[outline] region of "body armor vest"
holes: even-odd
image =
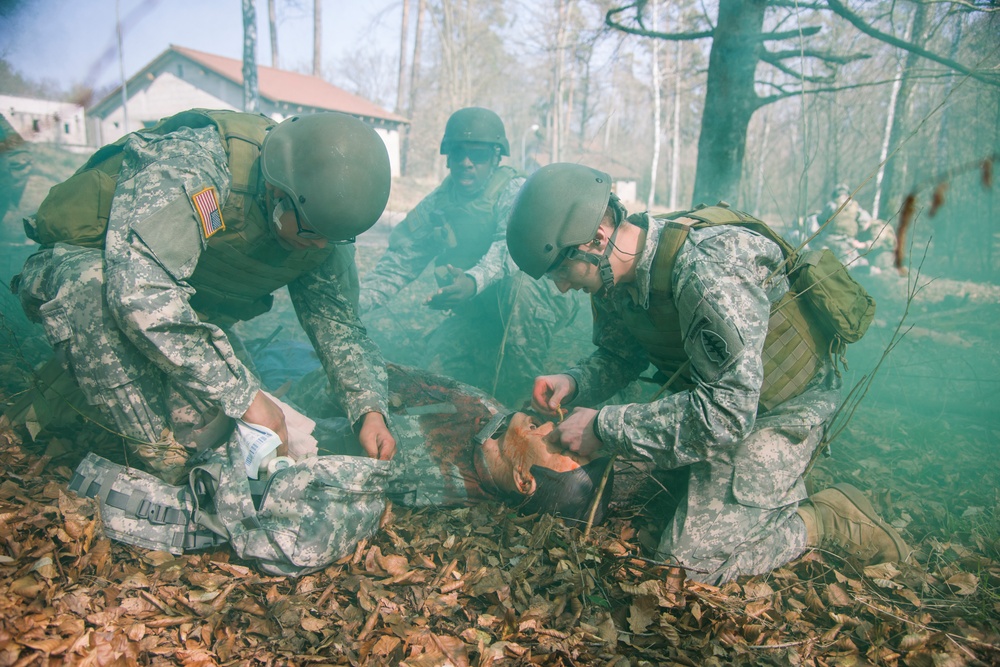
[[[495,210],[500,193],[518,173],[509,166],[500,166],[494,170],[482,192],[470,201],[458,202],[451,192],[451,175],[441,187],[448,202],[434,213],[442,222],[442,239],[445,250],[438,255],[435,262],[436,266],[453,265],[464,270],[473,267],[487,251],[494,240],[497,229]]]
[[[693,386],[687,354],[684,349],[679,315],[674,300],[672,274],[676,259],[692,227],[699,228],[721,224],[735,224],[749,228],[772,240],[779,237],[762,222],[745,214],[722,207],[708,207],[699,210],[670,215],[665,223],[651,268],[649,309],[645,309],[631,301],[618,310],[627,328],[648,353],[651,361],[660,372],[671,378],[677,373],[678,388],[689,388]],[[764,376],[759,402],[767,410],[801,393],[820,368],[829,343],[808,315],[794,293],[790,291],[772,306],[763,352]],[[687,224],[673,220],[682,217],[693,218],[699,222]],[[782,240],[778,244],[785,252],[787,244]]]
[[[224,325],[252,318],[269,310],[273,302],[272,292],[323,263],[332,252],[334,247],[287,250],[281,248],[271,231],[265,199],[265,188],[259,165],[260,149],[267,131],[276,124],[265,116],[229,111],[212,111],[196,109],[179,113],[161,121],[141,134],[167,134],[185,127],[197,128],[213,126],[218,130],[227,156],[231,179],[230,195],[219,203],[225,228],[210,236],[189,282],[196,292],[190,299],[191,305],[203,319]],[[102,247],[116,182],[123,160],[123,148],[130,134],[99,149],[73,177],[64,183],[60,197],[41,203],[34,239],[43,243],[65,242],[92,247]],[[98,202],[95,211],[80,205],[80,201]]]

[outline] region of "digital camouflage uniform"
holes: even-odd
[[[135,133],[127,141],[103,250],[56,243],[29,258],[19,279],[19,294],[26,311],[42,322],[57,355],[67,364],[91,405],[98,407],[110,420],[109,426],[127,437],[145,463],[167,480],[175,479],[187,457],[187,449],[198,444],[199,430],[208,430],[224,416],[235,418],[245,414],[260,386],[258,380],[237,353],[238,341],[220,327],[233,322],[202,320],[190,303],[198,295],[187,280],[192,276],[207,245],[200,220],[192,205],[192,195],[209,186],[216,188],[221,209],[230,195],[231,178],[226,154],[215,126],[194,129],[186,127],[165,135]],[[356,316],[357,276],[351,246],[335,246],[322,265],[302,274],[288,285],[295,310],[328,372],[336,396],[352,423],[370,410],[387,414],[384,366],[380,354]],[[268,224],[275,248],[279,243]]]
[[[828,248],[847,266],[865,266],[868,262],[859,253],[865,247],[859,242],[870,237],[869,229],[872,224],[871,215],[860,206],[853,198],[845,203],[849,196],[842,194],[828,202],[817,218],[817,224],[822,225],[830,220],[810,246],[818,248]],[[843,209],[837,212],[843,203]]]
[[[746,229],[724,226],[691,230],[675,262],[673,274],[674,294],[694,386],[646,404],[612,405],[599,410],[597,429],[606,450],[650,462],[662,470],[689,466],[689,493],[661,538],[657,558],[682,562],[696,579],[715,583],[741,575],[764,573],[800,555],[806,547],[806,529],[794,510],[807,496],[802,475],[839,400],[839,380],[828,360],[802,393],[766,412],[758,403],[763,377],[762,351],[771,307],[789,288],[783,273],[768,283],[767,277],[781,265],[783,256],[777,244]],[[578,384],[574,404],[595,404],[605,399],[648,367],[650,358],[624,325],[618,310],[632,301],[647,308],[650,291],[650,271],[663,223],[644,216],[650,225],[634,281],[594,298],[594,341],[599,350],[568,372]]]
[[[464,270],[476,283],[477,294],[469,301],[457,307],[429,336],[423,365],[433,371],[447,375],[496,395],[503,402],[514,406],[527,397],[534,377],[544,373],[544,364],[554,333],[571,321],[577,309],[577,300],[561,297],[551,281],[534,281],[518,270],[509,259],[505,241],[507,217],[524,179],[508,166],[497,167],[483,191],[475,200],[465,202],[452,185],[451,176],[419,203],[391,233],[388,249],[362,281],[360,307],[362,314],[385,305],[404,287],[414,281],[433,260],[439,266],[451,264]],[[479,223],[488,226],[480,230],[453,229],[464,222],[457,210],[466,207],[493,212]],[[471,243],[462,237],[467,234],[477,237]]]

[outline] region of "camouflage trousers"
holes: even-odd
[[[143,355],[122,332],[105,302],[102,250],[58,244],[29,257],[18,279],[18,294],[29,318],[42,323],[57,358],[72,375],[87,402],[86,406],[70,406],[64,412],[71,415],[81,414],[123,438],[131,452],[156,474],[172,484],[179,479],[191,449],[217,445],[228,433],[231,423],[215,406],[210,406],[175,384]]]
[[[496,397],[506,406],[517,407],[530,396],[534,378],[549,371],[545,365],[554,334],[573,320],[579,307],[579,301],[571,295],[562,295],[551,281],[546,279],[535,281],[520,271],[479,294],[468,304],[458,308],[430,334],[423,366],[429,370],[477,387]]]
[[[691,464],[687,496],[681,502],[671,524],[666,528],[657,551],[657,559],[682,564],[691,568],[688,577],[716,585],[740,576],[765,573],[800,556],[807,547],[805,526],[795,511],[807,495],[802,475],[823,437],[827,423],[837,406],[839,397],[839,380],[831,377],[758,418],[752,432],[737,447],[733,456]]]

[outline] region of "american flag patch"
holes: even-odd
[[[200,218],[201,223],[204,235],[206,239],[210,237],[217,232],[226,228],[219,207],[216,192],[214,187],[207,187],[192,196],[192,203]]]

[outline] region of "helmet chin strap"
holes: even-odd
[[[604,289],[609,291],[614,285],[614,277],[613,270],[610,263],[610,257],[612,252],[615,247],[614,242],[620,229],[620,225],[616,225],[609,238],[604,252],[600,255],[584,252],[576,248],[572,248],[566,251],[565,255],[567,259],[578,260],[591,264],[597,267]]]

